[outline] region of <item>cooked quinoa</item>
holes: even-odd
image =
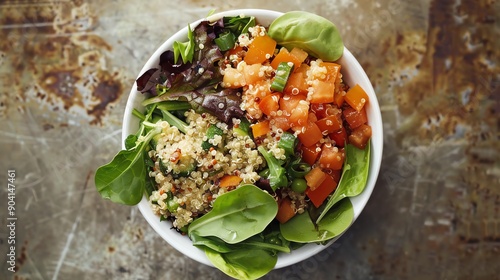
[[[220,122],[213,116],[207,113],[199,114],[190,109],[185,115],[189,127],[186,135],[179,131],[177,127],[171,126],[165,121],[160,124],[163,128],[157,143],[156,148],[150,151],[149,155],[155,162],[155,169],[149,172],[149,176],[155,179],[157,190],[153,192],[149,199],[152,208],[155,213],[165,218],[171,219],[174,227],[179,229],[189,224],[196,217],[206,213],[211,209],[214,198],[232,189],[219,187],[219,179],[226,175],[238,175],[242,180],[242,184],[253,184],[259,179],[258,170],[265,166],[265,161],[259,153],[253,140],[248,136],[236,133],[224,123]],[[208,141],[216,147],[207,150],[202,149],[202,142],[207,140],[206,134],[208,126],[214,124],[223,131],[223,136]],[[185,168],[186,163],[195,164],[196,168],[186,176],[179,176],[175,179],[172,171]],[[172,200],[174,205],[179,205],[174,209],[168,209],[168,200]],[[161,172],[160,163],[168,162],[165,172]],[[182,161],[178,158],[189,159]]]

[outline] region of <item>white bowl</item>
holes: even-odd
[[[380,109],[374,90],[366,74],[358,62],[348,50],[344,49],[343,55],[338,61],[342,66],[343,80],[349,85],[353,86],[357,83],[367,92],[370,101],[366,110],[369,124],[372,128],[370,167],[367,184],[363,192],[358,196],[350,198],[354,209],[354,220],[359,216],[366,204],[374,188],[379,172],[382,157],[383,139],[383,130]],[[138,206],[142,214],[155,231],[173,247],[190,258],[207,265],[213,266],[203,251],[193,246],[191,241],[187,236],[183,236],[171,228],[171,223],[162,221],[153,212],[145,195]],[[141,103],[144,99],[144,95],[136,90],[136,83],[132,88],[125,108],[122,131],[122,143],[129,134],[135,134],[139,127],[139,120],[131,115],[134,108],[143,111]],[[275,269],[291,265],[306,259],[320,252],[336,241],[337,237],[326,245],[308,244],[288,254],[280,254]],[[267,26],[282,13],[274,11],[257,9],[240,9],[214,14],[208,19],[215,19],[225,16],[235,16],[240,15],[255,16],[259,24]],[[158,67],[160,54],[172,47],[174,41],[186,41],[188,31],[186,26],[172,36],[157,49],[141,70],[140,75],[149,69]],[[193,28],[204,19],[201,19],[191,24]]]

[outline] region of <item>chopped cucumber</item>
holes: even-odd
[[[215,136],[217,135],[222,136],[223,134],[223,130],[215,125],[216,124],[211,124],[208,128],[206,134],[207,140],[203,141],[201,147],[206,151],[210,149],[211,147],[215,147],[214,145],[209,142],[209,140],[214,139]]]
[[[160,158],[159,166],[162,173],[166,175],[170,173],[173,178],[186,177],[190,175],[196,168],[197,165],[195,160],[189,156],[181,156],[179,160],[175,163],[170,161],[164,161]]]

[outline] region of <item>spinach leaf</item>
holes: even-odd
[[[280,45],[290,50],[294,47],[298,47],[304,50],[314,57],[327,61],[334,61],[338,59],[342,56],[344,47],[342,39],[336,26],[328,20],[318,15],[302,11],[288,12],[274,20],[271,24],[268,31],[268,35],[275,40]]]
[[[269,250],[275,253],[279,252],[290,253],[289,242],[285,240],[284,244],[277,244],[277,242],[273,242],[268,238],[266,238],[260,234],[255,235],[245,240],[238,243],[233,244],[229,244],[225,242],[221,239],[216,237],[210,236],[204,237],[193,234],[190,236],[194,246],[202,249],[207,248],[220,253],[225,253],[238,250],[244,250],[247,248],[257,248]],[[279,231],[276,233],[281,235]],[[281,239],[279,242],[281,243]]]
[[[225,253],[230,252],[235,249],[230,247],[231,246],[220,239],[216,237],[207,236],[207,237],[198,236],[197,234],[191,234],[190,238],[193,243],[193,245],[201,249],[205,249],[207,248],[216,252],[221,253]]]
[[[284,238],[290,241],[299,243],[322,242],[327,241],[338,236],[348,228],[354,219],[354,212],[352,204],[349,199],[345,199],[329,210],[318,224],[314,224],[308,212],[303,213],[295,216],[286,223],[280,225],[281,232]]]
[[[154,135],[160,133],[161,129],[155,127],[149,131],[141,142],[131,149],[121,151],[115,156],[111,162],[98,168],[95,175],[95,184],[98,191],[104,199],[109,199],[114,202],[129,205],[135,205],[141,200],[146,188],[147,167],[145,163],[145,151],[148,147],[149,142]]]
[[[272,196],[253,185],[244,185],[236,189],[220,196],[215,200],[212,210],[200,218],[195,220],[189,225],[188,234],[190,237],[194,235],[203,236],[214,236],[219,238],[230,244],[238,243],[250,237],[263,231],[267,226],[275,217],[277,213],[278,207],[277,203]]]
[[[359,195],[363,190],[365,188],[368,177],[370,157],[370,152],[371,142],[369,141],[365,149],[359,149],[350,144],[346,145],[346,158],[341,179],[333,195],[329,199],[323,211],[316,221],[316,224],[320,222],[329,210],[332,207],[339,201],[347,197],[351,197]]]
[[[278,256],[267,250],[259,248],[248,247],[244,249],[229,252],[222,254],[207,248],[204,250],[206,255],[213,265],[223,272],[232,277],[238,279],[257,279],[269,273],[275,266],[277,262]]]
[[[245,248],[258,248],[263,249],[270,250],[274,252],[279,252],[290,253],[290,249],[289,247],[285,245],[280,245],[275,243],[271,243],[267,241],[269,240],[263,240],[265,239],[260,236],[256,235],[249,238],[248,239],[237,244],[240,248],[244,249]]]

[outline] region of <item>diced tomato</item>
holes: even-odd
[[[321,151],[321,147],[318,142],[318,144],[309,147],[302,145],[300,147],[301,152],[302,160],[312,166],[316,161]]]
[[[338,115],[331,115],[323,118],[317,121],[316,123],[322,133],[331,133],[340,130],[342,127],[342,121],[341,117],[337,114]]]
[[[323,171],[333,178],[334,181],[338,184],[340,180],[342,172],[341,168],[340,170],[323,169]]]
[[[264,120],[251,125],[252,133],[255,139],[256,138],[266,135],[270,130],[269,120]]]
[[[310,102],[313,103],[330,103],[334,101],[334,86],[332,83],[319,80],[314,80],[311,85],[312,89],[310,97]]]
[[[298,133],[298,138],[301,143],[306,146],[311,146],[319,142],[323,137],[322,133],[318,127],[314,122],[308,121],[306,126],[301,129],[302,131],[299,135]],[[294,127],[291,128],[294,129]]]
[[[312,103],[310,106],[310,111],[316,115],[320,119],[325,117],[326,115],[325,116],[326,105],[328,104],[320,103]]]
[[[306,191],[306,194],[316,208],[319,208],[330,194],[336,189],[337,185],[337,184],[331,176],[325,174],[325,178],[321,184],[315,189],[308,188]]]
[[[344,127],[342,127],[339,131],[328,134],[331,140],[335,141],[336,146],[341,148],[345,146],[345,144],[347,141],[348,140],[347,133]]]
[[[323,144],[321,151],[321,154],[319,159],[320,167],[322,168],[334,170],[340,170],[342,169],[345,158],[345,153],[344,149],[340,149],[328,143],[329,144]]]
[[[238,46],[235,47],[229,50],[228,51],[226,54],[227,57],[230,57],[232,55],[237,55],[239,53],[244,52],[244,51],[243,47],[238,45]]]
[[[312,122],[316,122],[318,121],[318,117],[312,112],[309,112],[308,117],[308,121]]]
[[[312,92],[310,98],[310,103],[330,103],[334,102],[334,96],[336,84],[340,81],[337,79],[340,72],[340,65],[335,63],[323,62],[319,65],[327,68],[327,73],[325,79],[312,81],[311,88],[312,86]]]
[[[306,180],[308,188],[309,189],[313,191],[321,185],[328,175],[326,173],[322,171],[320,167],[315,167],[305,175],[304,179]]]
[[[324,62],[320,63],[320,66],[325,67],[326,67],[327,71],[327,75],[325,79],[325,81],[328,81],[332,83],[333,84],[335,84],[338,78],[339,72],[340,74],[341,65],[336,63],[330,62]]]
[[[246,85],[245,76],[245,75],[236,69],[234,68],[227,68],[224,70],[223,83],[224,87],[229,88],[238,88],[242,87]]]
[[[290,115],[292,111],[296,108],[301,100],[306,100],[306,97],[301,95],[296,95],[284,94],[282,98],[281,98],[279,102],[280,108],[284,113]]]
[[[269,59],[274,53],[276,46],[276,41],[267,35],[263,36],[259,36],[253,39],[252,43],[248,46],[248,50],[246,55],[244,61],[248,64],[262,63]]]
[[[363,124],[367,123],[367,117],[365,109],[363,108],[359,111],[350,107],[343,109],[343,114],[345,119],[349,125],[350,129],[354,129],[358,127]]]
[[[270,81],[268,80],[260,80],[262,81],[258,81],[253,85],[256,92],[256,96],[262,98],[271,94],[272,92],[270,88]]]
[[[281,115],[283,116],[273,116],[270,122],[271,126],[273,127],[273,126],[282,130],[282,131],[286,131],[290,129],[291,128],[290,125],[288,117]]]
[[[259,105],[260,110],[265,114],[270,117],[273,111],[275,115],[279,108],[279,106],[280,94],[276,93],[274,93],[266,96],[260,100]]]
[[[278,65],[282,62],[292,62],[294,65],[294,69],[298,69],[300,66],[302,62],[296,57],[290,54],[290,53],[286,48],[282,47],[279,52],[271,62],[271,66],[275,69],[277,69]]]
[[[364,124],[360,126],[353,130],[349,136],[349,143],[350,143],[360,149],[364,149],[366,145],[372,134],[372,131],[371,126]]]
[[[359,84],[354,85],[356,86],[350,88],[347,92],[345,96],[345,100],[350,106],[358,111],[359,111],[364,108],[364,105],[369,102],[369,98],[367,94],[364,90]]]
[[[302,64],[297,70],[292,73],[291,74],[288,79],[286,85],[284,89],[284,93],[294,95],[300,94],[303,95],[307,95],[309,86],[307,84],[306,77],[307,77],[306,73],[309,67],[307,64]]]
[[[280,201],[276,218],[281,224],[285,223],[290,219],[295,216],[295,212],[291,201],[287,196]]]
[[[294,98],[297,97],[302,97],[305,99],[305,97],[300,95],[298,96],[292,96],[289,100],[293,100],[296,105],[294,107],[290,108],[290,104],[287,104],[287,108],[286,111],[288,115],[289,113],[289,119],[291,127],[296,129],[300,129],[305,126],[306,126],[308,121],[309,107],[309,103],[305,100],[301,100],[301,98]],[[297,104],[295,101],[298,100]],[[280,107],[281,109],[281,105],[280,103]],[[281,98],[284,99],[286,98]]]
[[[264,75],[260,76],[259,73],[262,66],[262,64],[258,63],[250,65],[242,63],[239,65],[243,65],[243,71],[242,69],[245,79],[246,86],[247,85],[256,84],[256,83],[265,79],[266,78]]]

